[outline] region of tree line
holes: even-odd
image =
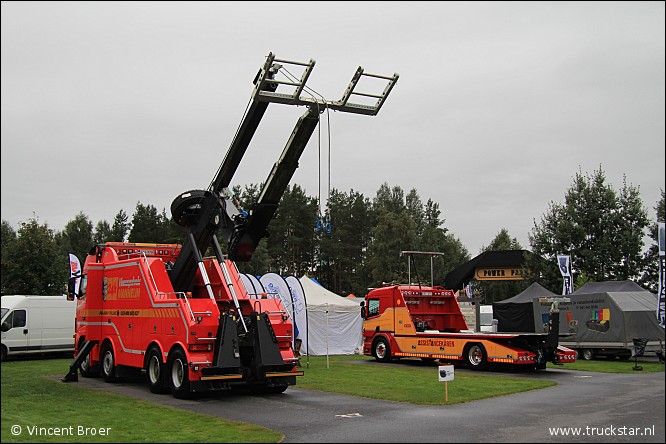
[[[383,183],[371,200],[360,192],[332,189],[325,205],[309,195],[297,184],[288,187],[269,226],[269,236],[261,241],[251,261],[238,264],[240,271],[257,275],[272,271],[280,274],[314,277],[327,288],[338,294],[364,296],[370,288],[394,282],[407,282],[408,274],[407,259],[399,254],[406,250],[445,253],[434,258],[434,285],[443,285],[446,274],[472,258],[467,249],[447,228],[438,203],[428,199],[424,203],[415,188],[406,193],[400,186]],[[474,286],[482,295],[482,302],[488,303],[514,296],[535,281],[556,293],[561,292],[562,281],[556,262],[556,254],[571,254],[576,287],[590,281],[632,279],[655,293],[657,285],[657,230],[641,200],[638,188],[624,182],[619,192],[607,183],[602,168],[590,174],[577,173],[562,202],[551,202],[546,213],[537,221],[529,235],[530,251],[525,264],[528,280],[509,282],[475,282]],[[67,252],[73,252],[83,261],[93,245],[113,241],[160,243],[182,243],[188,233],[163,210],[138,202],[131,219],[122,208],[111,223],[104,220],[94,223],[82,211],[67,223],[62,231],[56,231],[32,218],[15,229],[7,222],[2,220],[2,294],[58,294],[64,292],[69,274]],[[424,284],[430,284],[430,256],[415,256],[410,266],[412,282],[417,278]],[[524,249],[505,228],[481,251]],[[232,189],[241,208],[249,210],[258,197],[260,185],[250,184]],[[659,221],[664,221],[664,193],[661,189],[661,198],[654,208]],[[653,241],[644,253],[646,235]]]

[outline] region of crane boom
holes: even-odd
[[[338,111],[369,115],[376,115],[399,76],[382,76],[364,73],[362,66],[357,69],[341,100],[335,101],[300,97],[315,63],[314,59],[305,63],[275,58],[270,52],[255,79],[251,102],[218,172],[207,191],[193,190],[180,194],[172,203],[171,210],[175,222],[190,229],[191,234],[184,242],[181,252],[169,273],[175,291],[190,291],[196,272],[197,262],[194,249],[204,252],[210,247],[217,232],[221,230],[226,235],[228,259],[239,261],[249,261],[261,239],[267,235],[267,228],[277,209],[280,200],[298,166],[298,161],[319,122],[319,114],[328,108]],[[261,191],[257,202],[247,215],[242,214],[233,203],[228,187],[270,102],[307,107],[306,111],[298,120],[280,157],[273,167]],[[354,91],[362,75],[388,82],[381,94],[371,94]],[[294,65],[304,69],[300,79],[289,81],[276,80],[275,76],[284,65]],[[376,103],[370,105],[353,103],[349,100],[352,95],[376,98]],[[280,85],[294,89],[289,93],[277,92]]]

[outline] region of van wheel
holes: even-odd
[[[3,345],[2,344],[0,353],[1,353],[0,359],[1,361],[5,361],[7,356],[7,350],[6,346]]]
[[[102,347],[101,358],[101,374],[106,382],[116,382],[118,379],[116,375],[116,368],[114,355],[112,346],[108,342]]]
[[[487,354],[483,345],[479,344],[471,344],[466,347],[464,354],[468,367],[474,370],[484,370],[487,366]]]
[[[189,367],[185,353],[179,348],[170,353],[168,364],[168,373],[167,378],[172,395],[177,398],[186,398],[190,397]]]
[[[374,354],[377,360],[381,362],[391,362],[391,353],[390,346],[386,340],[382,336],[376,340],[373,348]]]
[[[151,347],[146,354],[146,362],[145,366],[146,372],[146,382],[151,392],[159,394],[168,392],[169,388],[165,381],[166,371],[166,366],[163,362],[161,353],[158,347]]]
[[[584,349],[581,351],[581,355],[584,360],[590,360],[594,359],[595,355],[594,350],[590,349]]]

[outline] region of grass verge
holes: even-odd
[[[456,373],[454,381],[448,384],[448,402],[446,402],[446,384],[438,381],[437,366],[431,365],[422,365],[418,362],[403,362],[386,365],[362,362],[375,359],[365,356],[353,356],[330,356],[327,361],[326,356],[309,356],[309,368],[306,357],[300,358],[306,375],[297,380],[297,387],[370,398],[426,405],[447,405],[539,389],[556,385],[555,382],[525,378],[515,378],[504,376],[494,376],[490,373]]]
[[[82,388],[72,383],[66,384],[50,377],[54,375],[63,376],[69,367],[71,359],[43,359],[22,361],[6,361],[1,364],[1,439],[2,443],[15,442],[229,442],[278,442],[283,438],[282,434],[260,426],[232,421],[158,405],[110,393]]]
[[[599,359],[600,360],[578,360],[574,363],[569,364],[565,364],[563,368],[569,370],[609,373],[631,373],[636,374],[652,372],[665,372],[665,364],[654,361],[637,360],[638,366],[642,367],[642,371],[632,370],[636,364],[633,359],[623,361]],[[549,363],[547,368],[562,368]]]

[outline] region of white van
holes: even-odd
[[[1,354],[2,360],[11,355],[53,352],[63,352],[74,351],[74,341],[76,306],[76,302],[67,300],[66,295],[56,296],[12,295],[2,295],[1,300]]]

